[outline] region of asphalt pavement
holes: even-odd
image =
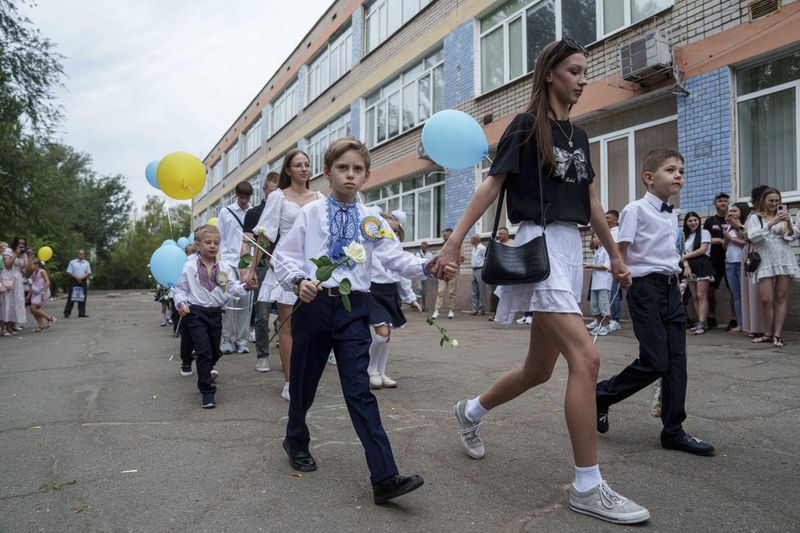
[[[709,459],[660,448],[660,421],[650,416],[650,387],[611,409],[611,431],[599,437],[600,466],[611,487],[649,508],[652,518],[642,526],[614,526],[568,510],[567,492],[574,470],[562,407],[568,368],[561,359],[550,381],[486,415],[481,431],[487,450],[484,460],[472,460],[461,450],[452,409],[454,401],[480,393],[506,370],[522,362],[530,334],[524,326],[503,327],[466,313],[439,321],[460,344],[456,348],[438,346],[439,332],[424,323],[425,316],[408,312],[409,325],[392,334],[388,373],[398,381],[398,388],[375,391],[401,474],[421,473],[425,486],[384,506],[374,506],[364,455],[345,409],[335,366],[328,365],[309,419],[318,471],[299,475],[291,470],[281,447],[288,405],[280,396],[283,380],[274,346],[269,374],[255,372],[255,354],[224,356],[219,365],[217,409],[201,410],[194,377],[179,376],[178,340],[158,324],[158,307],[149,292],[94,293],[89,292],[88,318],[60,319],[47,333],[33,334],[34,320],[17,337],[0,339],[0,531],[565,531],[797,531],[800,527],[800,445],[800,333],[784,332],[785,349],[753,344],[746,337],[717,330],[689,339],[689,383],[686,430],[716,445],[717,454]],[[601,378],[617,372],[634,359],[638,347],[628,322],[620,332],[597,340],[602,359]],[[49,310],[59,318],[61,302],[52,302]]]

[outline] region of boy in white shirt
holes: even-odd
[[[610,269],[610,258],[608,253],[604,247],[598,242],[594,255],[592,263],[584,265],[586,269],[592,270],[591,279],[591,296],[590,301],[592,314],[595,318],[587,327],[593,335],[605,336],[610,333],[610,329],[605,323],[605,319],[609,318],[610,306],[610,296],[613,279]]]
[[[661,441],[662,447],[699,455],[713,455],[713,446],[685,432],[681,426],[686,417],[685,404],[687,377],[685,329],[687,320],[678,284],[679,264],[681,256],[675,237],[678,226],[677,215],[668,201],[671,196],[679,194],[684,182],[684,159],[676,149],[656,149],[645,155],[642,164],[642,180],[648,190],[643,198],[626,206],[621,215],[618,243],[619,250],[634,279],[627,295],[631,318],[636,336],[640,344],[639,357],[619,374],[596,384],[597,428],[601,434],[609,430],[608,412],[610,406],[621,401],[646,387],[658,379],[662,378],[662,424]]]
[[[245,285],[237,281],[237,272],[235,267],[221,260],[217,262],[216,257],[220,242],[220,232],[215,226],[203,225],[195,231],[195,243],[200,255],[189,257],[173,290],[174,303],[185,323],[185,330],[190,335],[196,356],[197,384],[202,397],[201,408],[212,408],[216,406],[215,397],[216,388],[213,382],[219,374],[214,368],[221,356],[220,343],[222,332],[222,323],[223,307],[231,295],[242,296],[257,285],[255,278]]]
[[[370,391],[368,371],[370,342],[368,293],[371,283],[371,262],[373,253],[385,267],[406,278],[421,279],[428,275],[424,268],[426,260],[404,253],[399,242],[375,208],[369,208],[357,202],[357,194],[369,176],[370,157],[366,146],[353,139],[341,139],[331,143],[324,156],[324,173],[331,186],[331,195],[305,205],[289,233],[281,238],[274,253],[273,263],[277,279],[287,289],[294,289],[302,303],[297,309],[292,321],[292,339],[289,418],[283,446],[294,469],[305,472],[316,470],[316,463],[308,450],[310,436],[305,417],[312,404],[329,352],[333,348],[346,404],[354,427],[365,449],[375,503],[380,504],[419,488],[424,482],[420,476],[399,476],[389,442],[381,423],[377,401]],[[351,258],[325,282],[312,281],[316,268],[310,259],[326,256],[334,263]],[[344,305],[339,283],[344,276],[350,280],[349,311]],[[343,251],[354,243],[364,245],[358,260]],[[447,266],[450,277],[457,273],[457,264]]]

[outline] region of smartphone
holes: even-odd
[[[787,211],[786,210],[786,205],[784,204],[780,204],[777,209],[778,213]]]

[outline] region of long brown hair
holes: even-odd
[[[757,205],[755,209],[758,215],[764,217],[768,214],[767,203],[767,196],[773,194],[777,194],[782,202],[782,196],[779,190],[771,187],[767,187],[762,192]],[[789,222],[785,221],[781,223],[783,233],[786,234],[789,229]]]
[[[557,166],[553,154],[552,122],[550,115],[554,113],[548,94],[548,84],[546,80],[547,74],[563,60],[576,53],[585,53],[574,45],[572,40],[552,41],[542,49],[537,56],[535,69],[533,73],[531,97],[526,112],[532,113],[535,117],[534,126],[526,142],[533,136],[537,138],[538,150],[542,156],[545,168],[553,169]]]
[[[306,157],[310,163],[310,159],[304,151],[300,149],[291,149],[285,156],[279,175],[278,186],[279,189],[286,189],[290,187],[292,182],[292,178],[288,171],[294,157],[300,154]],[[310,179],[306,181],[306,187],[309,188]]]

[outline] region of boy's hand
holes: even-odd
[[[257,288],[258,286],[258,282],[257,278],[253,277],[251,277],[245,281],[245,286],[247,290],[253,290]]]
[[[307,280],[303,280],[299,285],[297,294],[301,301],[305,303],[309,303],[314,300],[319,291],[324,290],[314,282]]]
[[[189,314],[189,307],[188,305],[184,303],[178,308],[178,312],[181,317],[183,317]]]
[[[625,264],[621,257],[611,259],[611,266],[610,270],[614,280],[619,284],[621,288],[626,289],[630,287],[632,283],[632,274]]]
[[[422,308],[418,302],[416,301],[415,301],[411,303],[410,306],[415,312],[422,312]]]
[[[447,281],[453,280],[455,276],[458,275],[459,270],[458,263],[454,261],[451,261],[444,265],[442,271],[443,275],[441,277]]]

